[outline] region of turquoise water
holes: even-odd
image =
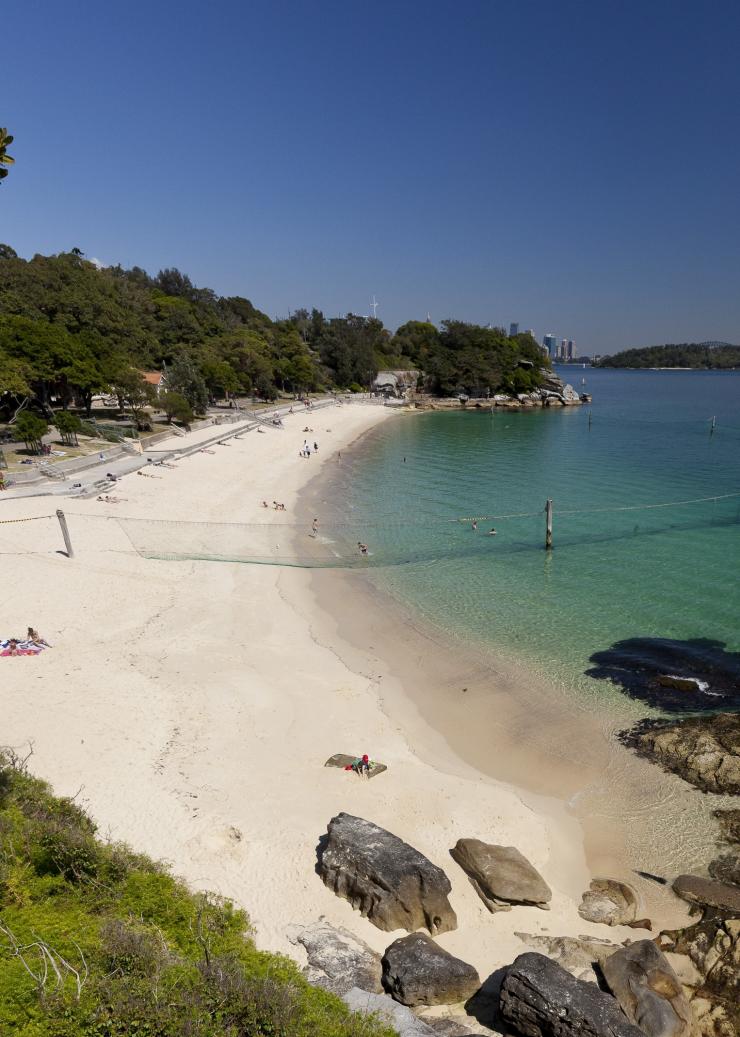
[[[740,642],[740,373],[579,370],[566,372],[578,388],[593,393],[593,405],[559,410],[442,412],[403,415],[382,425],[361,443],[333,489],[354,536],[368,544],[373,577],[399,599],[450,632],[517,657],[593,698],[604,686],[584,676],[591,655],[627,638],[714,639],[737,652]],[[554,501],[554,551],[544,552],[546,498]],[[717,426],[710,436],[710,419],[715,414]],[[478,517],[478,532],[472,530],[470,518]],[[497,536],[484,535],[494,525]]]

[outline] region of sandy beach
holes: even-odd
[[[345,595],[353,595],[350,579],[320,594],[309,569],[203,561],[156,561],[137,554],[118,517],[171,520],[180,545],[187,534],[176,522],[294,524],[300,493],[323,467],[349,456],[357,438],[383,420],[406,420],[379,406],[344,406],[315,411],[308,421],[321,450],[309,460],[298,457],[307,415],[287,416],[284,428],[251,434],[178,462],[177,467],[150,470],[157,478],[125,477],[115,488],[121,504],[64,500],[76,555],[64,558],[57,519],[0,525],[0,551],[6,592],[2,616],[2,637],[36,626],[53,646],[37,658],[2,659],[3,743],[19,747],[33,741],[32,769],[60,794],[78,796],[106,835],[166,861],[194,886],[230,896],[249,912],[259,945],[300,959],[303,952],[289,941],[290,926],[324,919],[353,931],[380,952],[399,934],[382,933],[326,888],[315,873],[316,845],[330,818],[342,810],[372,820],[408,841],[447,872],[459,928],[438,938],[441,945],[475,965],[483,979],[526,949],[516,932],[598,936],[618,942],[642,932],[589,924],[575,909],[590,879],[580,827],[560,800],[518,790],[474,768],[416,706],[400,680],[385,688],[386,671],[371,662],[384,652],[372,639],[375,627],[368,619],[367,644],[338,646]],[[539,869],[554,892],[550,912],[521,907],[491,916],[448,851],[461,836],[516,846]],[[367,753],[390,767],[371,783],[322,765],[336,752]],[[35,498],[2,503],[0,520],[52,515],[58,500]],[[261,500],[285,502],[285,512],[262,508]],[[354,640],[362,642],[363,626],[355,622]]]

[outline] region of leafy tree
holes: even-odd
[[[18,417],[15,424],[15,429],[19,438],[24,441],[28,450],[33,453],[40,453],[43,436],[48,432],[48,425],[46,421],[37,415],[29,411],[23,411]]]
[[[61,435],[62,441],[67,445],[74,446],[78,445],[77,435],[82,429],[82,422],[78,416],[68,411],[61,411],[56,413],[53,423]]]
[[[9,355],[4,350],[0,349],[0,396],[7,393],[17,397],[29,397],[32,393],[30,382],[31,372],[28,364]]]
[[[160,398],[160,405],[167,418],[168,425],[172,423],[173,419],[183,424],[187,425],[193,420],[194,414],[189,402],[184,396],[177,392],[172,391],[168,391]]]
[[[13,165],[15,161],[7,152],[7,147],[13,143],[14,137],[8,133],[6,128],[0,128],[0,182],[8,175],[8,170],[2,167]]]
[[[120,371],[115,375],[114,388],[119,397],[129,409],[139,431],[146,431],[150,426],[150,421],[148,415],[148,408],[152,407],[156,401],[156,391],[152,385],[148,383],[141,373],[133,368],[129,368]]]
[[[203,377],[211,398],[222,395],[228,399],[230,394],[238,392],[241,386],[237,374],[231,365],[225,360],[214,359],[209,357],[203,363],[201,367]]]
[[[166,379],[168,390],[184,397],[195,413],[205,413],[208,403],[208,392],[205,381],[196,364],[188,356],[182,355],[176,358],[168,372]]]

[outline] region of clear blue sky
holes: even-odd
[[[735,0],[641,0],[495,0],[343,2],[132,0],[119,4],[77,0],[4,0],[2,15],[3,66],[0,120],[14,135],[16,164],[0,189],[0,238],[25,256],[79,247],[106,263],[138,264],[151,272],[173,265],[222,294],[243,294],[274,317],[301,306],[366,313],[372,292],[387,326],[427,315],[506,323],[574,338],[582,351],[610,351],[632,345],[711,338],[740,342],[740,4]]]

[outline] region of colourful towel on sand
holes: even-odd
[[[37,655],[43,650],[45,646],[37,644],[36,642],[17,639],[17,645],[15,651],[11,651],[10,644],[10,639],[0,641],[0,657],[8,657],[17,655],[22,656],[32,656]]]

